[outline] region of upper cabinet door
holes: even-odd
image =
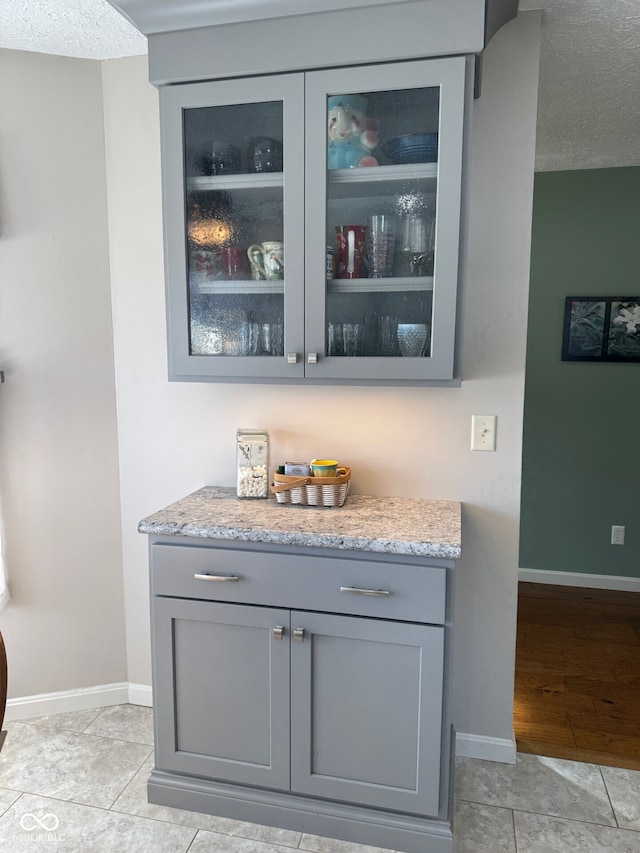
[[[239,378],[289,378],[303,375],[304,247],[304,78],[302,73],[282,76],[171,86],[161,90],[165,233],[170,378],[176,379]]]
[[[314,378],[405,380],[451,379],[453,375],[461,200],[461,184],[467,59],[460,57],[307,73],[306,80],[306,222],[307,353],[318,354],[307,359],[307,377]]]

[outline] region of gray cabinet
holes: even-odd
[[[154,603],[158,743],[157,762],[163,768],[219,780],[262,786],[402,811],[437,815],[439,798],[443,646],[443,629],[306,612],[162,598]]]
[[[467,58],[454,57],[168,86],[161,88],[165,238],[170,377],[185,380],[246,379],[310,382],[441,381],[453,378],[460,223],[464,117],[469,98]]]
[[[320,549],[241,547],[228,543],[176,545],[167,537],[151,541],[151,570],[155,747],[156,765],[149,784],[150,801],[419,853],[450,853],[452,846],[450,819],[451,750],[448,693],[450,563],[367,554],[338,554]]]

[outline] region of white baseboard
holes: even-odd
[[[510,739],[485,736],[456,732],[456,755],[460,757],[488,760],[504,763],[515,764],[517,751],[515,737]]]
[[[527,569],[519,569],[519,580],[525,582],[593,588],[627,591],[640,591],[640,578],[592,574],[584,573]]]
[[[121,704],[135,704],[151,706],[151,687],[123,682],[65,691],[7,699],[5,721],[19,720],[59,713],[99,708]]]
[[[130,683],[128,685],[128,703],[131,704],[149,707],[153,707],[152,694],[152,687],[149,685],[134,684]]]

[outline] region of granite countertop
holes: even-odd
[[[147,534],[191,537],[376,552],[380,553],[455,559],[461,556],[461,504],[454,501],[351,495],[342,508],[322,508],[278,504],[274,498],[263,500],[238,500],[235,488],[206,486],[143,520],[138,525],[139,532]]]

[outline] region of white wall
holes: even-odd
[[[457,571],[457,614],[455,720],[459,732],[511,740],[517,578],[521,432],[539,42],[539,15],[530,12],[512,22],[494,37],[485,54],[483,97],[475,104],[469,204],[468,268],[464,290],[462,388],[318,388],[224,384],[172,384],[167,382],[164,305],[157,93],[148,83],[145,58],[109,61],[103,65],[118,418],[129,681],[141,684],[150,683],[146,541],[135,531],[139,519],[204,484],[233,484],[235,431],[238,426],[267,426],[271,432],[273,460],[328,454],[352,465],[356,492],[463,500],[464,504],[463,556]],[[491,454],[469,452],[471,413],[498,414],[498,452]]]
[[[121,540],[119,519],[117,441],[109,279],[101,74],[99,63],[16,51],[0,51],[0,367],[5,369],[8,381],[0,387],[0,501],[12,600],[0,616],[9,662],[9,697],[19,697],[125,681],[126,673]]]

